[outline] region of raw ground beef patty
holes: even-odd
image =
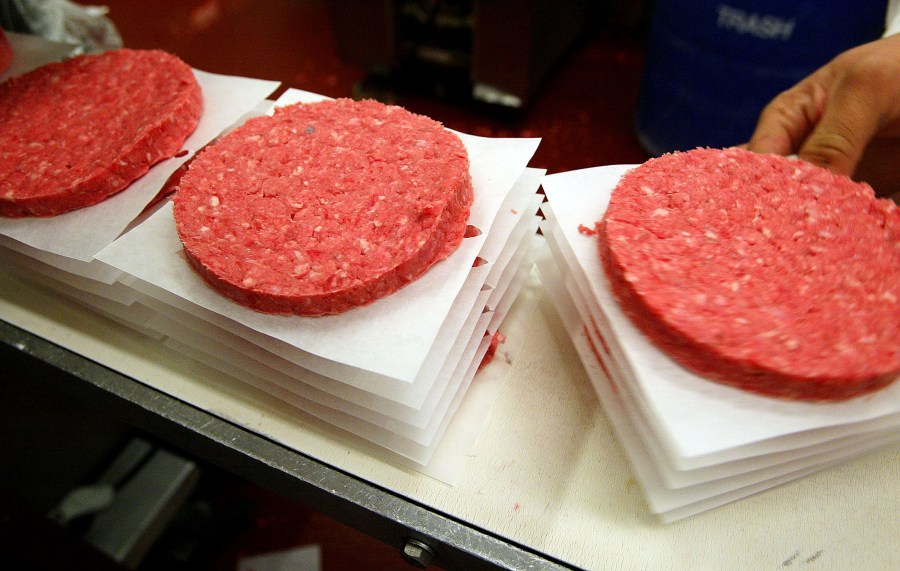
[[[52,216],[94,204],[124,189],[156,163],[177,153],[184,141],[197,126],[202,108],[202,93],[190,67],[176,57],[164,52],[121,49],[49,64],[0,85],[0,215],[8,217]]]
[[[892,201],[875,198],[872,188],[798,160],[737,150],[698,149],[655,158],[625,174],[613,194],[599,228],[599,252],[615,296],[631,319],[655,344],[684,366],[707,378],[759,393],[803,400],[842,400],[883,387],[900,375],[900,210]]]
[[[343,99],[276,108],[274,116],[254,117],[196,156],[180,183],[174,206],[175,223],[189,261],[214,288],[242,305],[267,313],[318,315],[338,313],[388,295],[413,280],[457,248],[464,235],[473,193],[466,150],[459,138],[434,120],[377,102]]]

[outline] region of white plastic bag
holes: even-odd
[[[67,0],[5,0],[9,8],[16,10],[31,33],[52,41],[77,45],[81,47],[81,52],[89,53],[122,47],[122,40],[115,26],[106,16],[108,8],[104,6],[83,6]]]

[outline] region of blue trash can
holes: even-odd
[[[826,63],[840,52],[879,37],[883,33],[887,0],[756,0],[667,0],[654,5],[640,96],[635,118],[635,128],[642,145],[652,155],[704,146],[725,147],[746,142],[752,133],[761,110],[775,96]]]

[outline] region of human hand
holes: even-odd
[[[795,153],[802,159],[871,184],[879,195],[888,196],[900,192],[900,76],[900,33],[862,45],[844,52],[818,70],[772,100],[763,111],[747,147],[752,151],[785,155]]]

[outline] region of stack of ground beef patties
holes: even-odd
[[[699,149],[655,158],[627,173],[615,190],[599,228],[600,255],[614,293],[624,311],[654,343],[682,365],[710,379],[759,393],[803,400],[843,400],[884,387],[900,375],[900,210],[892,201],[875,198],[872,188],[801,161],[735,149]]]
[[[473,196],[467,153],[459,138],[431,119],[373,101],[338,100],[278,107],[273,116],[255,117],[197,155],[179,185],[174,207],[175,222],[189,261],[213,287],[236,302],[262,312],[305,315],[335,314],[369,303],[398,290],[454,251],[462,241]]]
[[[0,217],[52,216],[95,204],[124,189],[133,181],[147,172],[152,165],[177,153],[185,140],[197,126],[203,105],[201,91],[190,67],[176,57],[164,52],[122,49],[49,64],[0,85]]]

